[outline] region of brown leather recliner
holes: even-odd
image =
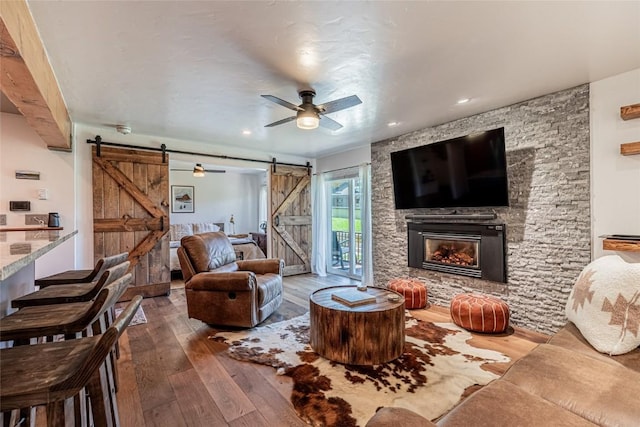
[[[279,307],[283,300],[282,272],[284,267],[283,259],[260,259],[236,261],[235,253],[231,243],[223,232],[211,232],[183,237],[177,253],[185,282],[185,290],[189,317],[198,319],[209,324],[248,327],[252,327],[263,321]]]

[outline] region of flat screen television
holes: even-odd
[[[396,209],[477,207],[505,207],[509,205],[509,201],[504,132],[504,127],[483,132],[434,143],[391,153],[391,161]]]

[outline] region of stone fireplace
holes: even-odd
[[[497,224],[465,223],[447,222],[443,223],[421,222],[409,222],[407,226],[408,232],[408,265],[412,267],[471,277],[498,282],[506,283],[505,240],[505,224]]]
[[[566,323],[565,306],[575,280],[591,259],[589,84],[420,130],[371,144],[373,269],[375,282],[383,286],[394,278],[403,277],[419,278],[427,284],[430,303],[447,307],[456,295],[462,293],[478,293],[498,296],[510,304],[512,324],[551,334]],[[408,216],[439,216],[450,212],[436,209],[395,209],[390,153],[401,150],[501,126],[505,128],[509,190],[509,208],[465,208],[455,213],[470,215],[494,213],[493,219],[430,218],[431,223],[455,222],[491,225],[506,224],[505,236],[506,282],[485,280],[475,277],[423,269],[424,258],[413,260],[415,267],[408,264]],[[483,270],[486,252],[481,245],[478,262]],[[420,253],[425,244],[420,236]]]

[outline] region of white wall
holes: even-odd
[[[601,235],[616,234],[625,234],[640,235],[640,155],[624,156],[620,155],[620,143],[640,141],[640,119],[624,121],[620,118],[620,107],[640,102],[640,68],[632,71],[595,82],[590,85],[591,172],[591,198],[593,257],[597,258],[614,252],[603,250]],[[640,262],[640,252],[616,252],[629,261]]]
[[[60,221],[65,233],[74,230],[76,221],[74,205],[75,186],[74,181],[74,153],[47,150],[44,142],[27,123],[23,116],[14,114],[0,113],[0,213],[7,215],[7,227],[25,227],[25,214],[39,214],[46,220],[49,212],[59,212]],[[77,236],[60,245],[36,261],[35,278],[74,268],[74,253]],[[9,212],[9,200],[31,201],[31,212]],[[15,179],[15,170],[30,170],[40,172],[40,180]],[[37,189],[48,189],[48,200],[38,200]]]
[[[194,186],[194,213],[170,213],[170,222],[174,224],[204,222],[225,222],[225,231],[229,234],[234,231],[229,222],[231,215],[234,216],[236,234],[258,231],[258,214],[259,210],[258,205],[259,191],[265,176],[267,172],[256,174],[242,173],[227,171],[227,173],[206,173],[205,177],[197,178],[191,172],[174,171],[170,173],[170,185],[179,185]]]
[[[362,147],[317,159],[316,164],[315,173],[320,173],[328,171],[356,166],[365,163],[371,163],[371,150],[369,144]]]

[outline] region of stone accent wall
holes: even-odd
[[[505,300],[512,310],[512,324],[552,334],[565,323],[564,306],[575,280],[591,257],[590,226],[590,151],[589,118],[589,85],[577,87],[466,118],[424,129],[372,144],[372,204],[374,279],[376,284],[385,285],[393,277],[419,277],[428,284],[430,302],[448,307],[453,296],[462,292],[476,292],[492,294]],[[505,128],[510,198],[510,208],[476,209],[457,209],[463,213],[495,212],[498,216],[497,223],[505,223],[507,227],[507,267],[508,283],[504,284],[407,267],[407,229],[405,215],[441,213],[433,209],[395,210],[390,158],[392,152],[499,127]]]

